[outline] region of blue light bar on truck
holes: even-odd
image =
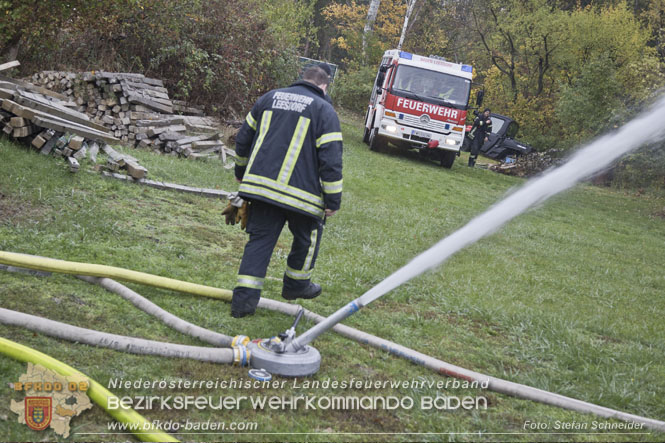
[[[402,58],[409,60],[412,60],[413,54],[407,52],[401,51],[400,52],[399,57]]]
[[[473,70],[472,66],[468,65],[462,65],[462,71],[467,72],[473,72]]]

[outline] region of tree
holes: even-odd
[[[545,0],[500,0],[487,2],[486,6],[473,8],[472,13],[476,30],[492,64],[500,72],[506,77],[510,84],[510,92],[513,102],[517,101],[519,93],[526,97],[542,95],[545,91],[545,85],[553,65],[552,60],[555,52],[562,41],[562,12],[552,9]]]
[[[383,0],[377,14],[372,34],[365,35],[364,30],[367,22],[368,12],[368,6],[358,4],[355,0],[348,3],[331,3],[321,12],[327,21],[336,31],[335,35],[331,40],[331,44],[339,50],[339,59],[343,65],[364,65],[368,63],[373,64],[377,62],[383,52],[387,49],[397,45],[406,7],[404,0]],[[365,42],[365,51],[363,51],[363,38]]]
[[[363,56],[366,55],[367,39],[372,30],[377,17],[378,11],[380,4],[380,0],[371,0],[368,10],[366,23],[363,32],[363,39],[362,44]]]
[[[56,45],[56,36],[72,16],[76,14],[77,8],[86,3],[81,0],[74,0],[66,2],[46,2],[39,0],[0,0],[0,13],[3,18],[0,22],[0,56],[5,59],[13,59],[22,58],[22,50],[32,45],[39,46],[46,50],[52,50]]]
[[[641,17],[649,28],[650,27],[652,31],[652,36],[650,42],[651,45],[658,51],[661,61],[665,61],[665,0],[650,0],[647,5],[641,13]]]
[[[401,49],[408,29],[409,19],[412,13],[417,0],[407,0],[407,7],[404,18],[404,21],[399,41],[397,48]]]
[[[480,37],[477,45],[484,49],[486,58],[493,67],[479,72],[487,90],[487,103],[521,121],[527,140],[535,144],[565,147],[596,134],[608,125],[618,120],[623,111],[637,104],[663,82],[660,67],[654,50],[648,46],[650,32],[642,27],[625,3],[594,8],[586,7],[567,12],[553,9],[545,0],[492,0],[484,7],[473,8],[474,23]]]

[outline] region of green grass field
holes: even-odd
[[[493,235],[458,253],[439,269],[416,278],[348,319],[347,324],[465,368],[635,414],[665,420],[665,365],[665,226],[663,197],[582,185],[513,220]],[[84,162],[79,173],[71,175],[63,162],[0,139],[0,249],[74,261],[111,265],[232,290],[247,235],[236,226],[226,226],[220,214],[224,201],[163,191],[108,179],[85,171],[92,165]],[[424,250],[490,206],[524,181],[467,166],[464,156],[449,170],[415,156],[371,152],[361,141],[360,118],[344,114],[344,196],[342,210],[327,222],[314,279],[324,286],[324,295],[302,305],[325,316],[363,293]],[[184,434],[177,437],[189,441],[476,441],[663,441],[665,434],[651,431],[594,430],[594,423],[605,426],[619,423],[478,389],[309,389],[288,381],[284,389],[155,390],[151,389],[115,389],[116,395],[291,396],[391,396],[413,399],[415,407],[390,410],[275,410],[244,407],[232,411],[154,409],[138,411],[151,420],[249,422],[257,424],[249,433]],[[0,306],[88,328],[163,341],[197,345],[205,344],[172,330],[112,293],[69,276],[38,277],[0,271]],[[65,362],[106,385],[111,378],[154,380],[248,380],[247,369],[178,359],[139,356],[62,341],[3,324],[0,336],[25,344]],[[312,380],[448,380],[424,368],[328,332],[313,343],[323,356],[322,367]],[[233,319],[225,302],[138,285],[126,285],[167,310],[195,324],[230,335],[245,334],[258,339],[286,330],[292,319],[266,310],[244,319]],[[149,170],[149,178],[234,191],[237,187],[231,172],[216,162],[191,161],[131,150]],[[60,440],[50,429],[39,434],[20,424],[8,404],[23,397],[8,386],[25,372],[26,365],[0,355],[0,439],[9,441]],[[109,432],[111,419],[97,406],[72,420],[70,441],[132,440],[133,436]],[[420,407],[422,398],[435,395],[486,397],[488,409],[428,410]],[[278,299],[291,236],[286,229],[270,264],[264,296]],[[557,423],[565,423],[583,430],[557,430]],[[528,423],[548,424],[548,429],[530,430]]]

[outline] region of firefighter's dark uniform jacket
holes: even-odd
[[[483,140],[492,130],[492,122],[491,117],[484,118],[484,115],[480,115],[475,119],[469,134],[469,137],[474,140],[476,135],[480,135]]]
[[[340,208],[342,189],[342,136],[337,115],[320,88],[306,81],[300,81],[287,88],[270,91],[258,100],[248,115],[236,138],[236,178],[243,180],[238,190],[241,197],[251,200],[259,200],[313,217],[322,219],[326,208],[334,211]]]
[[[472,144],[471,155],[476,156],[478,155],[480,148],[484,145],[484,140],[492,131],[492,121],[490,116],[486,117],[482,114],[475,119],[472,127],[469,133],[469,136],[472,140]]]
[[[336,210],[340,208],[342,192],[342,136],[337,115],[321,89],[309,82],[301,81],[287,88],[270,91],[258,100],[248,115],[236,138],[236,177],[241,180],[239,195],[251,202],[247,226],[250,237],[241,262],[231,304],[232,315],[239,316],[254,312],[259,301],[271,255],[285,222],[293,235],[293,243],[287,260],[283,290],[297,292],[309,287],[322,235],[325,209]]]

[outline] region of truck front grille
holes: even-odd
[[[433,119],[427,124],[423,124],[420,120],[420,118],[412,115],[404,114],[399,114],[398,121],[402,123],[413,127],[441,133],[449,134],[450,132],[451,124],[438,121]]]

